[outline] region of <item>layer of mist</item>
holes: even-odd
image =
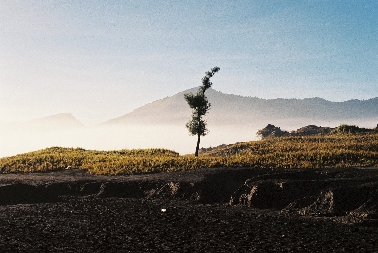
[[[193,88],[148,104],[136,109],[132,112],[117,118],[109,120],[96,127],[86,127],[70,113],[63,113],[45,117],[22,123],[16,123],[0,124],[0,157],[9,156],[54,146],[69,147],[80,147],[85,149],[110,150],[146,148],[165,148],[184,154],[195,153],[196,137],[190,136],[184,124],[190,119],[191,111],[184,99],[184,94],[190,92],[196,92],[197,88]],[[268,124],[272,124],[286,131],[292,131],[308,125],[314,125],[326,127],[336,127],[342,124],[356,125],[360,127],[375,128],[378,122],[376,110],[378,106],[378,97],[367,100],[353,100],[342,102],[331,102],[320,98],[298,99],[278,99],[266,100],[253,97],[247,97],[225,94],[210,88],[206,94],[212,106],[206,117],[210,131],[208,135],[202,138],[200,147],[206,148],[226,144],[256,140],[256,132]]]
[[[79,147],[87,149],[106,150],[132,149],[145,148],[166,148],[184,154],[195,153],[196,137],[189,135],[185,127],[156,125],[155,126],[137,125],[123,125],[121,126],[85,128],[54,131],[41,131],[35,130],[27,131],[9,130],[0,132],[0,137],[2,141],[0,145],[0,157],[9,156],[41,149],[54,146],[69,147]],[[256,139],[256,129],[239,129],[235,132],[233,128],[227,127],[213,127],[208,135],[202,138],[201,143],[201,147],[216,146],[225,143],[225,144]]]
[[[85,149],[106,150],[134,149],[143,148],[164,148],[176,151],[182,154],[191,154],[195,152],[196,136],[190,136],[184,125],[180,126],[176,125],[123,125],[104,126],[98,127],[85,127],[55,130],[45,131],[31,128],[27,129],[23,128],[2,128],[0,132],[0,157],[10,156],[54,146],[69,147],[80,147]],[[209,125],[210,132],[206,136],[202,137],[200,147],[214,147],[223,144],[232,144],[238,142],[252,141],[258,139],[256,135],[257,130],[264,127],[269,123],[278,126],[283,130],[291,131],[310,124],[321,126],[337,127],[341,123],[359,125],[357,126],[372,128],[376,127],[376,121],[364,121],[364,122],[353,120],[342,122],[333,122],[311,121],[307,119],[293,119],[282,121],[271,121],[257,122],[253,125],[239,125],[215,126]]]

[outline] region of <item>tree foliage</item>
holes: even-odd
[[[207,128],[207,124],[203,117],[207,113],[211,106],[204,92],[212,86],[212,82],[210,82],[210,78],[217,72],[221,69],[218,67],[214,67],[210,71],[206,72],[204,77],[202,79],[202,84],[199,88],[196,94],[190,93],[184,94],[184,97],[189,106],[192,110],[192,114],[191,119],[186,125],[188,130],[191,135],[197,135],[197,144],[196,149],[195,156],[198,156],[199,145],[200,141],[200,136],[205,136],[209,131]]]
[[[339,134],[353,134],[374,133],[378,133],[378,127],[373,129],[365,128],[361,128],[355,125],[339,124],[341,125],[335,128],[318,126],[314,125],[309,125],[298,129],[294,131],[289,132],[281,130],[280,127],[277,127],[269,123],[265,128],[258,130],[256,135],[263,139],[269,137],[297,136],[309,136],[316,135]]]
[[[361,128],[355,125],[340,124],[337,128],[335,128],[333,132],[335,133],[342,134],[353,134],[367,132],[372,132],[376,129],[371,129]]]
[[[281,127],[277,127],[271,124],[268,124],[266,127],[257,131],[257,135],[262,138],[273,137],[277,137],[288,136],[289,134],[289,132],[280,130],[282,129],[279,128]]]

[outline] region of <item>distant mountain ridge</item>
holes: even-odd
[[[20,123],[0,123],[0,157],[18,154],[54,146],[71,147],[80,147],[88,149],[105,150],[111,150],[139,148],[167,148],[183,154],[188,154],[194,151],[195,138],[189,135],[185,125],[191,117],[191,111],[184,98],[184,94],[190,92],[196,92],[198,88],[193,88],[139,107],[132,112],[117,118],[111,119],[95,127],[86,127],[70,113],[62,113]],[[313,125],[327,127],[336,127],[342,124],[356,125],[360,127],[372,128],[377,126],[378,120],[377,110],[378,106],[378,98],[366,100],[351,100],[343,102],[331,102],[320,98],[298,99],[264,99],[226,94],[210,89],[206,94],[212,106],[206,118],[208,122],[209,134],[201,140],[201,147],[215,147],[220,145],[253,140],[257,140],[256,132],[270,124],[278,127],[286,131],[291,131],[304,126]]]
[[[85,126],[70,113],[60,113],[35,119],[25,122],[19,122],[3,124],[0,127],[1,128],[11,128],[14,130],[29,130],[52,131],[68,129],[81,128]]]
[[[343,102],[333,102],[320,98],[290,99],[263,99],[255,97],[249,97],[227,94],[217,91],[213,89],[209,89],[206,94],[211,104],[211,109],[208,115],[208,120],[209,124],[218,125],[241,124],[252,124],[253,122],[260,121],[268,122],[276,120],[283,121],[293,119],[299,119],[313,121],[332,121],[355,120],[378,120],[378,97],[366,100],[350,100]],[[190,92],[196,92],[198,88],[193,88],[179,93],[175,95],[161,99],[138,108],[132,112],[117,118],[106,121],[101,125],[124,124],[184,124],[190,119],[191,111],[184,99],[184,94]]]
[[[378,97],[366,100],[359,100],[355,99],[342,102],[334,102],[319,98],[291,99],[264,99],[223,93],[210,88],[206,93],[212,107],[207,116],[207,120],[210,126],[223,126],[242,125],[247,126],[252,125],[260,127],[270,123],[277,124],[294,121],[301,121],[297,125],[297,127],[310,124],[316,124],[316,122],[333,122],[344,123],[349,120],[356,122],[368,120],[378,122]],[[184,126],[186,122],[190,119],[191,111],[184,98],[184,94],[191,92],[196,93],[198,88],[192,88],[173,95],[150,103],[140,107],[129,113],[119,117],[111,119],[103,123],[98,126],[126,125],[169,125]],[[5,129],[24,129],[55,130],[81,128],[85,126],[70,113],[61,113],[54,115],[48,116],[21,123],[4,123],[0,124],[0,128]]]

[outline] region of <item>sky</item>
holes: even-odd
[[[0,0],[0,122],[25,121],[59,113],[71,113],[85,125],[94,125],[125,114],[143,105],[200,85],[205,72],[217,65],[221,70],[212,78],[213,88],[224,93],[263,98],[267,99],[320,97],[332,101],[344,101],[352,99],[368,99],[378,96],[378,0],[236,0],[232,1],[202,0],[181,1],[107,0],[78,1],[73,0]]]

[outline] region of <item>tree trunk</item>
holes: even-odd
[[[196,148],[195,155],[195,157],[198,157],[199,148],[200,140],[200,134],[196,135],[198,136]]]

